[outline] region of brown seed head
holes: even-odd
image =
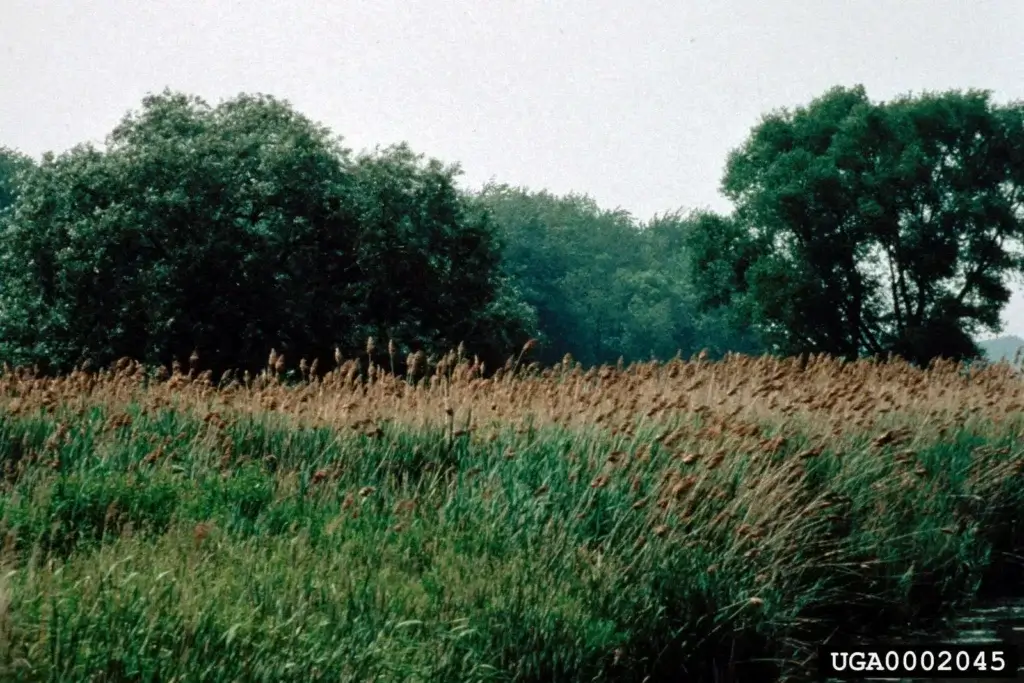
[[[194,528],[194,542],[197,547],[208,537],[212,527],[210,523],[203,522],[197,524]]]

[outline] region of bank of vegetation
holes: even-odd
[[[1012,282],[1023,270],[1024,105],[995,103],[985,91],[926,93],[878,103],[856,88],[834,88],[802,108],[769,113],[727,160],[721,189],[734,206],[729,214],[671,209],[644,222],[621,210],[604,209],[590,198],[495,184],[471,191],[459,186],[459,166],[422,157],[405,144],[353,154],[333,132],[269,95],[244,95],[213,105],[179,92],[153,94],[115,128],[102,146],[86,145],[38,160],[0,149],[0,360],[54,374],[85,363],[104,368],[124,356],[152,365],[168,365],[198,352],[217,375],[230,367],[258,371],[270,349],[326,364],[337,347],[353,358],[369,336],[394,341],[393,355],[380,348],[375,362],[403,373],[407,356],[421,351],[435,360],[460,344],[494,370],[529,339],[537,339],[534,360],[551,365],[568,353],[586,366],[733,352],[784,356],[822,353],[848,359],[897,356],[923,367],[934,358],[969,359],[979,354],[975,338],[998,330]]]
[[[459,169],[398,146],[354,154],[330,131],[270,96],[244,95],[215,105],[172,91],[148,97],[98,147],[86,145],[38,160],[0,151],[0,536],[0,675],[4,680],[207,681],[600,681],[719,680],[799,673],[823,637],[925,620],[1019,576],[1022,519],[1021,378],[1006,365],[976,364],[978,334],[994,330],[1024,261],[1024,105],[994,103],[987,93],[953,91],[872,103],[861,88],[835,88],[802,108],[768,114],[727,161],[723,182],[731,213],[671,211],[644,222],[588,199],[496,184],[472,191],[458,186]]]
[[[516,367],[482,379],[479,366],[452,353],[415,383],[374,367],[363,381],[353,359],[289,385],[271,367],[248,381],[185,371],[158,379],[128,361],[111,371],[45,379],[9,372],[0,377],[0,455],[5,467],[0,519],[4,538],[0,662],[4,680],[233,681],[403,680],[580,681],[706,680],[800,674],[824,638],[917,623],[970,601],[986,581],[1006,580],[1021,549],[1024,496],[1021,382],[1003,365],[968,373],[950,363],[924,371],[904,364],[735,357],[588,370],[570,363],[541,371]]]

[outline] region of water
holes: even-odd
[[[940,641],[951,643],[996,642],[1014,644],[1024,660],[1024,599],[1005,600],[979,605],[952,622],[950,632],[941,634],[930,634],[924,637],[916,638],[917,642]],[[886,680],[891,681],[901,680],[905,683],[919,683],[941,681],[952,683],[952,679],[936,679],[866,679],[878,681]],[[961,683],[965,680],[980,682],[1024,680],[1024,665],[1015,679],[958,679]]]
[[[1019,598],[1011,600],[1006,600],[980,605],[953,622],[952,628],[953,634],[950,642],[1001,642],[1015,645],[1019,653],[1024,654],[1024,599]],[[976,681],[986,680],[990,681],[997,680],[1009,681],[1014,679],[972,679]]]

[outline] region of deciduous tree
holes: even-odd
[[[197,98],[168,91],[146,98],[140,111],[128,115],[110,135],[103,150],[83,145],[59,156],[48,155],[23,187],[0,243],[0,355],[7,360],[63,370],[85,359],[102,366],[122,356],[164,364],[198,350],[204,368],[260,368],[272,346],[296,364],[301,356],[329,359],[336,344],[350,356],[360,353],[368,335],[396,336],[403,347],[443,352],[466,337],[492,349],[527,335],[495,268],[499,257],[488,224],[469,219],[452,184],[457,170],[421,160],[403,147],[354,158],[328,130],[299,114],[285,102],[263,95],[242,95],[214,107]]]
[[[997,105],[986,92],[951,92],[902,97],[886,103],[871,103],[862,87],[834,89],[797,111],[780,111],[767,115],[729,159],[722,189],[735,203],[735,216],[706,218],[687,240],[696,265],[695,281],[705,305],[733,305],[774,349],[783,353],[824,352],[847,357],[893,353],[920,364],[938,356],[961,359],[978,353],[972,337],[983,329],[998,330],[1000,312],[1009,299],[1008,279],[1021,272],[1024,229],[1024,107],[1020,104]]]

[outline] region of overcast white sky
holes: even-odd
[[[356,150],[406,140],[418,151],[463,164],[466,186],[478,186],[490,179],[562,193],[573,190],[588,193],[604,206],[625,208],[641,219],[679,207],[729,209],[717,189],[728,150],[740,144],[763,112],[804,104],[833,85],[865,84],[870,97],[883,100],[911,91],[977,87],[991,89],[999,101],[1024,99],[1024,0],[574,0],[365,0],[273,0],[181,2],[158,0],[0,0],[0,143],[34,155],[88,141],[101,142],[126,111],[137,107],[145,93],[168,87],[200,95],[213,104],[242,92],[264,92],[288,99],[302,112],[334,129]],[[1019,286],[1004,316],[1006,332],[1024,336],[1024,297]]]

